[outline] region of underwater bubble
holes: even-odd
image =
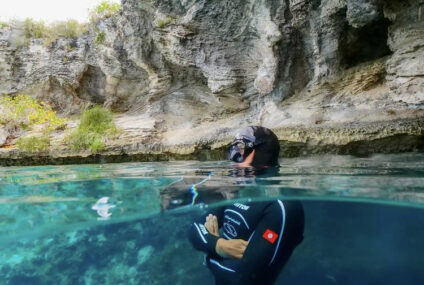
[[[179,205],[183,203],[183,200],[181,199],[175,199],[177,200],[173,200],[172,199],[171,204],[175,205]]]

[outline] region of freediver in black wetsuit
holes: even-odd
[[[273,284],[295,248],[303,241],[304,219],[303,207],[299,201],[288,201],[279,200],[274,201],[247,203],[235,203],[231,205],[214,209],[192,223],[189,233],[189,238],[195,249],[206,252],[206,264],[215,277],[215,283],[219,285],[229,284],[233,285],[242,284]],[[279,143],[274,133],[265,127],[248,127],[239,131],[229,149],[229,158],[238,163],[240,167],[252,167],[256,170],[262,171],[266,168],[278,168]]]

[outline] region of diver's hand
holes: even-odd
[[[230,258],[241,259],[247,247],[248,243],[247,241],[240,239],[236,239],[228,240],[221,238],[217,240],[215,251],[216,249],[217,254],[224,258]]]
[[[209,214],[206,218],[205,226],[207,230],[208,230],[210,234],[214,235],[217,237],[219,237],[218,224],[217,217],[211,214]]]

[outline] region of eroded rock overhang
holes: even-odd
[[[61,142],[62,134],[55,134],[51,150],[45,154],[24,154],[13,148],[0,150],[1,160],[12,164],[22,160],[38,162],[97,161],[101,158],[115,161],[135,159],[148,160],[178,158],[223,158],[222,150],[237,128],[248,125],[263,125],[275,130],[281,140],[283,155],[297,155],[327,152],[353,154],[422,150],[424,107],[424,4],[417,0],[307,0],[215,1],[193,0],[182,1],[124,0],[122,11],[114,17],[98,22],[88,34],[76,39],[60,39],[47,48],[41,40],[32,40],[28,46],[16,46],[13,41],[16,31],[3,28],[0,33],[0,93],[16,94],[25,93],[47,102],[64,115],[76,114],[89,105],[102,104],[119,113],[114,120],[123,131],[120,139],[110,143],[101,155],[73,152]],[[98,32],[105,35],[103,43],[94,43]]]

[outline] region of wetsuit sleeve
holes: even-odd
[[[212,209],[194,221],[191,225],[189,231],[189,239],[194,248],[198,250],[214,256],[216,255],[215,249],[217,241],[219,238],[209,233],[204,225],[206,218],[210,213],[218,217],[219,227],[221,227],[223,214],[224,210],[224,207],[220,207],[218,208]]]
[[[250,282],[255,279],[256,272],[266,272],[269,267],[275,263],[282,261],[278,259],[284,258],[279,248],[285,243],[284,236],[285,213],[283,204],[279,201],[272,204],[265,209],[264,214],[257,225],[244,254],[242,260],[232,259],[216,260],[212,258],[208,258],[209,267],[214,274],[217,280],[217,284],[251,284]]]

